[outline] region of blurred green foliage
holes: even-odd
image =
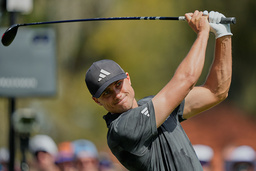
[[[92,140],[103,151],[106,147],[106,125],[102,117],[107,112],[93,102],[84,82],[85,73],[91,63],[97,60],[106,58],[115,60],[130,74],[135,91],[137,99],[156,93],[169,81],[178,65],[188,52],[196,36],[186,22],[170,21],[99,21],[101,22],[72,23],[43,26],[55,28],[57,37],[57,54],[58,66],[57,70],[58,78],[58,93],[56,97],[46,98],[16,98],[17,108],[29,107],[41,112],[43,123],[39,132],[53,137],[56,142],[67,141],[83,138]],[[103,1],[97,0],[77,0],[73,1],[63,0],[35,0],[33,12],[27,15],[17,14],[17,23],[26,23],[40,21],[103,17],[132,16],[179,16],[197,9],[201,10],[218,11],[227,16],[233,16],[237,18],[237,25],[232,25],[233,41],[233,79],[229,97],[225,102],[232,102],[252,114],[256,112],[255,102],[256,88],[255,50],[256,38],[256,23],[254,18],[256,14],[256,0],[237,1],[225,0],[195,0],[191,1],[179,0],[167,0],[157,1],[149,0],[137,1],[133,0],[127,1],[107,0]],[[8,138],[8,108],[8,100],[3,97],[0,101],[0,127],[1,137],[0,146],[6,146]],[[207,51],[207,58],[205,68],[198,84],[202,84],[207,75],[208,69],[211,64],[214,50],[214,38],[211,34]],[[0,25],[8,27],[9,13],[3,13]]]

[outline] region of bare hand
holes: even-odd
[[[201,32],[205,32],[203,31],[209,32],[210,30],[210,26],[208,20],[208,16],[203,16],[203,12],[201,11],[196,10],[194,13],[187,13],[186,12],[185,17],[189,25],[197,34]]]

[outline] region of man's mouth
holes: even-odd
[[[122,103],[123,101],[124,103],[125,96],[121,98],[115,103],[117,105]]]

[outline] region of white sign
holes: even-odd
[[[6,7],[8,12],[21,12],[27,14],[31,12],[33,8],[33,0],[7,0]]]
[[[44,96],[52,96],[56,94],[56,56],[55,51],[56,47],[55,38],[55,33],[53,29],[47,28],[20,28],[13,42],[8,46],[4,46],[0,43],[0,97],[21,97]],[[0,33],[4,33],[7,28],[0,28]]]

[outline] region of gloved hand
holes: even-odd
[[[222,14],[218,12],[212,11],[209,14],[210,31],[214,33],[216,39],[227,35],[234,35],[231,33],[230,24],[220,24],[221,18],[224,17],[224,18],[226,17]]]

